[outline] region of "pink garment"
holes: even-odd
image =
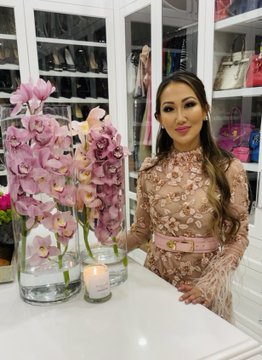
[[[129,250],[149,241],[155,232],[165,235],[172,236],[199,237],[212,237],[211,223],[213,209],[207,198],[207,192],[209,180],[202,170],[203,155],[201,147],[193,151],[178,153],[174,151],[156,165],[146,170],[155,163],[155,159],[146,158],[139,173],[137,188],[137,207],[135,221],[128,233],[127,238]],[[226,319],[231,321],[231,295],[230,288],[231,278],[248,244],[248,191],[246,174],[241,163],[238,159],[233,159],[225,174],[228,180],[231,191],[231,206],[238,213],[241,220],[241,225],[236,236],[222,248],[212,252],[194,253],[172,252],[158,248],[153,241],[147,255],[145,266],[155,273],[175,286],[186,282],[196,284],[201,290],[204,297],[210,302],[210,309]]]

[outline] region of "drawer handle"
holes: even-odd
[[[261,325],[262,323],[262,318],[259,318],[258,321]]]

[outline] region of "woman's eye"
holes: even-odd
[[[164,113],[165,112],[169,112],[173,110],[173,108],[169,106],[167,106],[163,108]]]
[[[193,107],[197,104],[194,102],[189,102],[185,104],[186,109],[187,108]]]

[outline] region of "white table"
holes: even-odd
[[[175,288],[140,265],[130,259],[128,280],[123,284],[112,289],[112,298],[107,302],[100,304],[90,304],[83,300],[83,292],[66,302],[61,304],[40,307],[27,304],[22,301],[19,296],[17,283],[5,284],[0,284],[0,360],[111,360],[156,360],[173,359],[177,360],[218,359],[249,359],[262,352],[262,346],[239,330],[200,305],[186,305],[178,301],[180,294]]]

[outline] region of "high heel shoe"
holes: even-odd
[[[82,98],[90,97],[90,87],[88,79],[83,78],[79,78],[77,81],[76,85],[76,89],[77,97]]]
[[[97,63],[95,57],[94,52],[91,52],[89,55],[89,65],[90,71],[95,72],[99,72],[98,64]]]
[[[64,53],[65,60],[68,72],[69,71],[75,72],[76,70],[75,64],[71,53],[69,49],[67,48],[65,48]]]
[[[62,65],[59,58],[59,54],[57,49],[54,49],[53,54],[52,52],[54,66],[54,70],[57,71],[62,71],[63,69]]]
[[[61,80],[61,95],[66,98],[71,98],[72,96],[72,82],[70,77],[63,77]]]
[[[80,48],[76,50],[75,55],[76,67],[77,71],[85,73],[88,72],[89,69],[87,56],[83,48]]]

